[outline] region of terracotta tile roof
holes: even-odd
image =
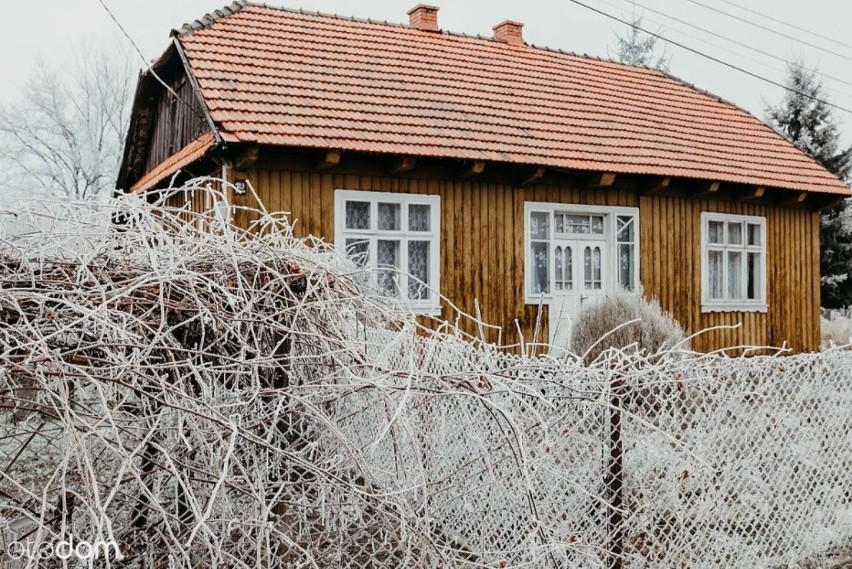
[[[142,193],[153,188],[159,183],[201,157],[216,143],[212,133],[205,133],[187,145],[139,179],[130,189],[130,193]]]
[[[676,176],[833,193],[851,193],[847,186],[746,111],[658,71],[524,45],[509,45],[486,38],[417,30],[408,26],[357,20],[250,4],[235,4],[217,16],[184,28],[178,35],[214,120],[226,141],[495,161],[574,169]]]

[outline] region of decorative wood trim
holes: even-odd
[[[477,160],[466,166],[461,172],[460,176],[464,178],[479,176],[484,172],[486,164],[485,161]]]
[[[663,177],[657,182],[649,188],[641,192],[643,196],[644,195],[655,195],[665,191],[671,189],[672,177]]]
[[[749,189],[742,193],[738,193],[734,198],[741,201],[749,201],[758,200],[764,197],[766,190],[766,186],[758,186]]]
[[[403,156],[396,159],[395,160],[389,170],[389,174],[399,174],[408,172],[416,166],[417,158],[412,156]]]
[[[328,150],[323,157],[320,162],[316,164],[315,169],[320,170],[327,170],[332,168],[336,166],[340,163],[342,156],[342,152],[338,150]]]
[[[718,196],[719,190],[721,186],[721,182],[717,181],[713,181],[704,189],[697,192],[693,194],[693,197],[699,197]]]
[[[234,159],[233,164],[233,168],[236,170],[248,170],[255,164],[259,156],[260,147],[256,144],[253,144],[247,148]]]
[[[791,196],[789,194],[783,197],[778,203],[778,205],[786,206],[799,205],[804,204],[807,199],[809,192],[805,191],[797,192]]]
[[[822,210],[831,208],[850,198],[845,195],[815,194],[810,197],[810,204],[817,210]]]
[[[519,182],[517,186],[523,187],[531,185],[535,183],[541,179],[546,172],[546,168],[542,166],[533,169],[523,176]]]
[[[599,186],[604,187],[609,187],[614,185],[617,175],[614,173],[603,173],[600,178]]]

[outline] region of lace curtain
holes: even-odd
[[[413,300],[428,299],[429,292],[425,285],[429,283],[429,242],[425,241],[409,241],[408,245],[409,283],[409,298]]]

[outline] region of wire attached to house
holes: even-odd
[[[807,98],[852,115],[852,109],[850,109],[823,99],[818,98],[792,88],[784,84],[709,54],[705,53],[700,50],[670,39],[620,18],[577,0],[568,0],[568,1],[625,25],[633,27],[642,32],[659,39],[669,44],[690,52],[704,58],[715,62],[759,80],[783,89],[787,91]]]
[[[206,121],[206,117],[199,112],[196,108],[179,96],[177,92],[162,79],[156,72],[150,64],[137,44],[122,25],[114,14],[107,5],[104,0],[97,0],[105,10],[121,32],[126,37],[142,60],[146,68],[157,81],[178,101],[185,106],[199,118]]]

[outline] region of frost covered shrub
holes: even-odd
[[[640,295],[620,294],[605,298],[582,311],[572,330],[571,348],[574,353],[583,358],[586,364],[590,364],[599,358],[603,353],[612,348],[630,352],[642,351],[650,355],[656,354],[663,350],[676,346],[687,348],[684,331],[678,322],[668,313],[663,311],[656,299],[649,301]]]
[[[835,316],[829,319],[822,317],[820,318],[821,324],[821,349],[825,350],[835,346],[845,346],[852,343],[852,318],[839,316]]]

